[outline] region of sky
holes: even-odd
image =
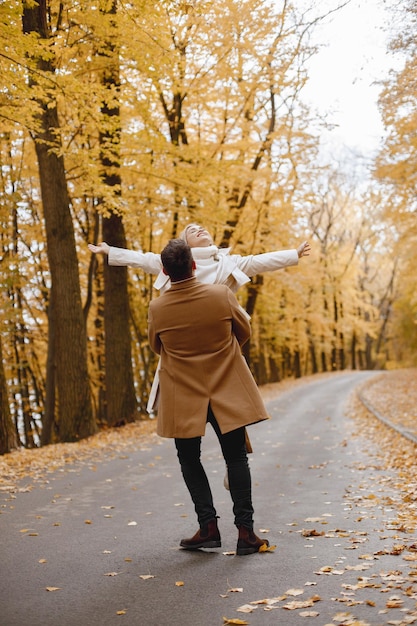
[[[389,69],[398,63],[387,50],[388,38],[386,28],[391,18],[380,0],[352,0],[349,4],[333,14],[318,28],[313,41],[322,45],[320,52],[312,59],[309,65],[310,80],[304,91],[304,98],[322,113],[328,110],[330,119],[339,126],[330,133],[324,133],[322,137],[327,149],[340,146],[344,146],[365,156],[369,156],[376,151],[384,131],[377,106],[377,100],[381,87],[374,83],[388,76]],[[316,0],[316,6],[320,11],[326,6],[335,6],[342,3],[335,0],[320,1]]]

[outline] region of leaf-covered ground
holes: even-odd
[[[354,512],[355,525],[326,530],[327,518],[306,517],[307,527],[293,529],[306,542],[319,542],[324,554],[331,554],[325,542],[349,551],[349,557],[340,557],[334,562],[330,557],[327,565],[314,571],[314,578],[296,582],[300,587],[283,588],[281,594],[270,598],[253,597],[237,608],[237,615],[224,618],[224,624],[250,624],[251,618],[244,618],[242,614],[280,609],[300,616],[305,621],[322,626],[405,626],[417,623],[417,446],[380,421],[366,408],[355,393],[346,410],[349,429],[361,452],[360,461],[355,461],[352,484],[346,487],[343,497],[346,508]],[[144,420],[124,427],[107,430],[79,443],[51,445],[42,449],[17,451],[0,458],[0,490],[8,492],[29,490],[24,481],[42,481],[49,472],[70,469],[73,464],[96,463],[126,454],[131,450],[145,448],[158,442],[155,420]],[[363,384],[360,393],[375,410],[393,423],[417,434],[417,369],[382,372]],[[263,386],[260,391],[267,402],[287,391],[323,378],[340,375],[336,372]],[[340,579],[340,591],[330,596],[324,582],[318,594],[321,579]],[[331,623],[324,624],[320,616],[320,603],[335,607]],[[366,621],[357,617],[364,603],[376,613],[374,619]],[[244,592],[240,585],[228,590],[227,595]],[[372,538],[368,533],[369,519],[374,526]],[[175,586],[184,587],[184,581],[176,581]],[[149,572],[140,578],[155,578]],[[60,587],[48,587],[47,591],[55,591]],[[340,443],[345,449],[351,442]],[[115,571],[105,576],[118,576]]]
[[[391,422],[409,431],[417,436],[417,369],[408,369],[406,370],[396,370],[384,373],[379,376],[372,382],[366,386],[362,393],[365,400],[380,414],[386,418]]]
[[[373,461],[391,472],[384,476],[385,484],[392,489],[389,503],[398,515],[395,524],[407,532],[414,532],[417,527],[417,445],[377,419],[363,405],[357,397],[351,400],[350,413],[357,425],[356,432],[368,440],[375,442],[376,457]],[[417,436],[417,369],[387,372],[366,384],[361,393],[377,412],[393,424],[407,430]],[[417,554],[414,555],[415,567],[414,576],[417,577]],[[367,451],[371,457],[368,463],[372,464],[372,455]]]

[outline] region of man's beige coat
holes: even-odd
[[[187,438],[203,436],[205,432],[208,406],[210,404],[222,433],[226,433],[240,427],[268,419],[268,415],[255,382],[240,349],[250,336],[250,324],[246,314],[229,288],[224,285],[208,285],[200,283],[194,277],[184,281],[173,283],[170,289],[151,303],[149,308],[148,329],[151,348],[161,356],[160,382],[157,433],[163,437]]]

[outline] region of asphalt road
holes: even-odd
[[[48,476],[48,481],[32,485],[27,480],[17,494],[1,494],[0,625],[5,626],[222,626],[223,618],[244,620],[253,626],[360,623],[378,626],[404,618],[404,609],[413,607],[413,599],[387,611],[387,593],[381,593],[381,586],[388,585],[385,572],[398,571],[398,556],[371,556],[398,541],[399,532],[386,530],[389,520],[395,518],[395,511],[373,501],[384,471],[367,462],[372,443],[353,435],[354,423],[344,411],[352,390],[373,374],[351,372],[307,383],[267,404],[272,420],[249,428],[254,451],[250,456],[255,512],[255,529],[277,547],[274,552],[238,557],[232,554],[236,547],[237,534],[233,524],[230,496],[223,486],[224,466],[215,437],[209,427],[203,446],[203,460],[212,485],[222,538],[221,549],[191,552],[179,549],[180,538],[192,535],[197,528],[193,508],[183,483],[172,441],[157,439],[125,455],[119,455],[99,463],[80,463]],[[292,604],[316,596],[313,606],[291,610]],[[341,614],[353,616],[358,622],[343,621]],[[250,614],[238,611],[244,604],[252,607]],[[375,582],[357,589],[359,580]]]

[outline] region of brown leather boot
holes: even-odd
[[[193,550],[201,548],[214,548],[221,547],[221,539],[217,523],[217,519],[213,519],[199,529],[192,538],[182,539],[180,543],[181,547],[189,550]]]
[[[269,540],[259,538],[252,530],[247,528],[243,526],[239,526],[238,529],[239,533],[238,538],[236,553],[238,555],[245,555],[252,554],[258,552],[260,547],[263,545],[269,546]]]

